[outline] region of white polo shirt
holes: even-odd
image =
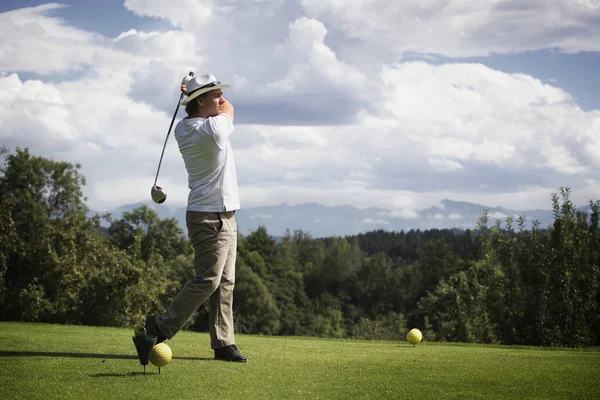
[[[204,118],[185,118],[178,123],[174,133],[188,173],[188,185],[190,189],[187,211],[220,212],[235,210],[240,208],[238,185],[233,153],[228,137],[234,130],[234,125],[228,115],[224,113],[214,117]]]

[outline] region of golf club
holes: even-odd
[[[164,153],[173,124],[177,114],[180,104],[183,99],[184,93],[181,93],[171,122],[169,128],[163,147],[157,170],[155,180],[151,190],[151,195],[152,199],[155,203],[160,204],[166,201],[167,195],[166,191],[161,187],[156,185]],[[191,80],[194,74],[193,72],[189,72],[189,74],[182,79],[182,84],[184,84]]]

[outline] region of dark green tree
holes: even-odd
[[[390,312],[398,311],[399,286],[392,267],[392,261],[390,257],[383,253],[380,253],[366,258],[354,281],[355,288],[353,292],[353,303],[361,306],[364,311],[364,316],[371,319],[375,319],[379,316],[383,316]]]
[[[280,326],[280,313],[275,300],[258,274],[253,271],[241,260],[236,264],[236,284],[234,292],[234,310],[236,330],[242,333],[263,334],[270,335],[279,334]]]
[[[139,236],[141,240],[141,244],[142,252],[141,256],[144,260],[148,260],[153,253],[159,254],[166,261],[172,260],[179,255],[189,255],[193,252],[188,239],[178,224],[175,218],[160,219],[156,211],[145,205],[137,208],[129,212],[125,212],[119,220],[112,222],[108,230],[109,240],[123,250],[129,250]]]

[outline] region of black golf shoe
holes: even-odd
[[[223,347],[214,350],[215,360],[227,361],[234,362],[246,362],[247,359],[241,354],[235,345],[231,345]]]
[[[146,332],[148,336],[155,336],[157,339],[155,344],[158,344],[163,342],[167,339],[166,336],[161,333],[156,324],[156,316],[147,316],[146,320],[145,325]]]

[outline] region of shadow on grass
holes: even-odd
[[[158,373],[156,372],[129,372],[125,373],[109,373],[97,374],[89,375],[90,377],[95,378],[117,377],[126,377],[152,375],[158,375]]]
[[[87,358],[102,359],[103,363],[107,359],[127,359],[138,360],[138,356],[134,355],[106,354],[82,353],[56,352],[25,351],[0,351],[0,357],[54,357],[77,358]],[[174,359],[181,360],[202,361],[213,360],[213,358],[199,357],[173,357]]]
[[[30,351],[0,351],[0,357],[55,357],[78,358],[87,358],[110,359],[133,359],[137,361],[138,357],[134,355],[103,354],[81,353],[59,352],[52,352]]]

